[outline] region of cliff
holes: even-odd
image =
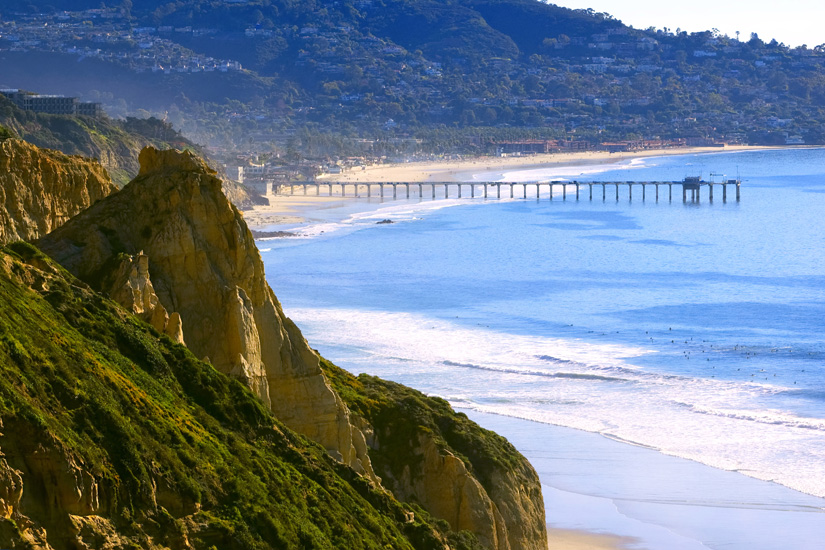
[[[502,550],[546,548],[543,505],[538,478],[528,463],[508,442],[453,412],[445,401],[427,398],[411,389],[374,379],[355,378],[319,358],[284,312],[265,280],[261,258],[243,218],[222,193],[220,181],[202,161],[188,153],[147,148],[141,154],[141,174],[121,191],[106,198],[38,241],[38,246],[75,275],[169,335],[179,328],[186,347],[219,371],[243,382],[274,414],[290,428],[320,443],[333,457],[370,480],[375,488],[382,484],[400,500],[409,502],[416,514],[438,517],[443,531],[454,535],[452,545]]]
[[[410,388],[363,374],[356,377],[323,359],[322,366],[333,387],[345,401],[366,434],[373,465],[383,484],[402,501],[417,502],[436,517],[446,520],[454,531],[472,531],[486,547],[502,550],[545,550],[547,546],[545,515],[540,483],[534,468],[506,439],[477,425],[461,413],[457,413],[442,399],[427,396]]]
[[[18,139],[6,139],[0,142],[0,225],[0,244],[18,240],[32,240],[44,235],[64,223],[70,218],[116,190],[106,170],[98,163],[88,159],[39,148]]]
[[[187,348],[164,337],[76,279],[30,245],[18,242],[0,249],[0,547],[27,550],[168,549],[181,550],[295,548],[473,550],[473,539],[452,534],[418,508],[400,503],[388,493],[330,457],[320,446],[286,428],[245,386],[197,359]]]
[[[286,425],[322,444],[332,455],[361,473],[373,477],[362,433],[349,420],[349,410],[327,384],[316,357],[295,325],[286,316],[265,279],[263,265],[253,239],[240,213],[224,196],[219,178],[199,159],[188,153],[147,148],[140,154],[141,174],[121,191],[100,202],[39,241],[40,248],[98,291],[112,292],[110,281],[117,278],[124,256],[146,255],[152,286],[162,308],[180,315],[183,339],[195,355],[213,364],[218,370],[244,381]],[[135,311],[128,291],[129,303],[121,303]]]

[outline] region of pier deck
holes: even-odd
[[[272,190],[277,194],[296,195],[300,194],[307,195],[352,197],[411,198],[410,188],[418,191],[417,196],[421,198],[441,199],[446,198],[502,198],[502,187],[506,198],[527,198],[535,193],[535,198],[540,199],[542,190],[546,191],[546,197],[552,200],[555,194],[565,200],[569,194],[579,201],[584,191],[588,200],[594,200],[594,188],[596,188],[596,198],[604,201],[615,192],[615,201],[620,200],[620,189],[626,189],[627,200],[633,200],[634,187],[641,192],[641,199],[646,201],[649,191],[658,203],[661,187],[669,201],[673,201],[673,187],[681,188],[683,202],[697,202],[701,200],[702,189],[706,188],[709,202],[714,200],[714,187],[721,187],[723,202],[727,202],[729,185],[734,187],[736,201],[740,200],[741,180],[728,180],[721,182],[704,181],[697,178],[687,178],[681,181],[622,181],[592,182],[564,181],[498,182],[341,182],[326,181],[273,183]]]

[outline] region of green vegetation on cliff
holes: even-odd
[[[419,434],[426,434],[432,437],[440,448],[449,450],[458,456],[487,489],[493,488],[490,473],[493,469],[513,470],[522,465],[521,455],[504,437],[480,427],[463,413],[455,412],[446,400],[436,397],[431,397],[411,388],[373,376],[362,374],[357,377],[322,358],[322,367],[333,386],[351,410],[368,420],[381,438],[381,446],[370,455],[377,469],[388,470],[400,478],[404,468],[408,466]]]
[[[322,448],[283,426],[245,386],[195,358],[186,347],[176,344],[78,281],[29,244],[15,243],[0,250],[0,482],[0,546],[15,548],[74,547],[140,548],[442,548],[447,538],[444,522],[429,522],[427,514],[395,500],[390,494],[332,459]],[[473,536],[450,534],[454,548],[473,548],[476,544]],[[329,367],[339,381],[345,376]]]

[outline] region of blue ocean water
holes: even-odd
[[[699,203],[682,203],[680,189],[671,202],[664,187],[657,202],[650,187],[643,202],[637,185],[631,202],[624,188],[618,201],[611,187],[604,202],[598,185],[590,202],[585,186],[578,201],[570,191],[563,201],[559,189],[536,200],[533,186],[524,200],[492,199],[422,200],[374,202],[361,212],[305,230],[305,238],[260,242],[270,285],[312,345],[349,371],[374,373],[449,399],[455,406],[579,429],[779,484],[825,498],[825,229],[825,149],[796,149],[651,158],[598,167],[554,168],[469,177],[515,181],[564,178],[577,181],[680,180],[686,176],[743,177],[741,202],[736,201],[731,187],[724,203],[718,186],[712,204],[705,189]],[[398,223],[376,226],[385,217]]]

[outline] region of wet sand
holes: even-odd
[[[622,550],[629,547],[628,545],[634,542],[634,538],[602,534],[597,534],[584,531],[568,529],[548,528],[548,550]]]

